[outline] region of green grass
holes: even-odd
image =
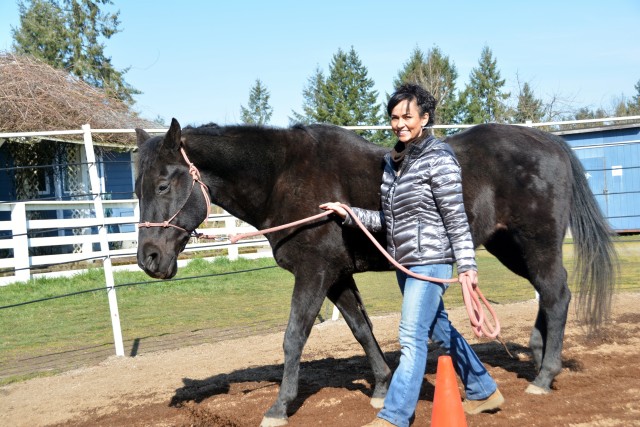
[[[277,319],[286,318],[293,280],[292,274],[278,268],[211,277],[197,277],[275,265],[272,259],[230,262],[222,258],[212,262],[194,260],[179,272],[177,279],[194,276],[192,280],[153,281],[141,272],[119,272],[114,275],[116,284],[149,282],[144,284],[117,288],[117,296],[123,337],[142,337],[173,333],[207,327],[226,328],[251,322],[267,322],[278,323]],[[89,346],[112,341],[111,323],[106,291],[94,292],[6,309],[0,319],[1,340],[0,354],[9,358],[40,351],[45,347],[50,351],[62,351],[80,343]],[[12,285],[0,289],[0,300],[6,305],[89,289],[102,288],[104,281],[102,269],[93,269],[86,273],[70,278],[37,280],[29,283]]]
[[[218,331],[241,329],[249,333],[283,328],[287,321],[294,276],[280,268],[266,268],[274,265],[273,259],[227,261],[224,257],[212,261],[196,259],[180,270],[175,281],[154,281],[141,272],[115,272],[115,285],[136,283],[136,285],[120,287],[116,291],[124,341],[143,341],[205,330],[208,338]],[[4,306],[86,290],[101,288],[97,291],[0,310],[0,378],[3,364],[9,364],[36,356],[75,351],[79,348],[108,347],[113,355],[113,340],[109,308],[104,285],[103,270],[97,268],[71,278],[43,279],[0,287],[0,306]],[[480,275],[480,286],[485,296],[495,303],[506,303],[534,298],[534,290],[525,280],[511,273],[486,251],[480,249],[477,253]],[[393,272],[356,274],[355,278],[369,314],[375,315],[400,311],[401,299]],[[640,287],[637,278],[640,273],[640,244],[632,237],[620,239],[617,243],[621,273],[618,290],[639,291]],[[461,291],[453,284],[445,296],[447,307],[462,305]],[[572,246],[568,243],[565,247],[565,265],[571,270]],[[330,319],[332,306],[326,302],[318,317]],[[23,378],[9,377],[0,380],[0,384]]]

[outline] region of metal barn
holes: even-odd
[[[569,143],[584,166],[590,187],[596,197],[602,211],[608,219],[611,226],[617,233],[635,233],[640,232],[640,124],[630,124],[553,132],[562,137]]]

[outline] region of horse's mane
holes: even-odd
[[[230,135],[235,133],[240,134],[248,132],[260,132],[277,134],[288,133],[292,131],[302,131],[306,133],[313,139],[318,141],[318,133],[324,130],[342,130],[341,127],[329,124],[312,124],[296,123],[287,128],[283,127],[274,127],[266,125],[245,125],[247,124],[221,126],[212,122],[198,126],[187,125],[182,130],[183,133],[195,135],[209,135],[213,136]]]
[[[234,133],[259,132],[286,132],[290,129],[295,128],[295,126],[291,128],[281,128],[262,125],[249,125],[245,124],[237,125],[231,125],[221,126],[212,122],[197,127],[189,125],[182,128],[182,133],[197,135],[206,135],[217,136]]]
[[[326,133],[341,132],[345,132],[345,130],[338,126],[327,124],[304,124],[300,123],[294,124],[287,128],[283,127],[275,127],[264,125],[232,125],[220,126],[214,123],[208,123],[197,127],[191,126],[187,126],[182,129],[184,135],[229,137],[253,135],[260,136],[262,141],[269,140],[274,140],[282,143],[286,141],[297,144],[303,143],[299,132],[304,133],[305,137],[314,144],[326,143],[338,140],[335,138],[325,138]]]
[[[203,125],[197,126],[188,125],[182,128],[182,133],[201,134],[218,134],[222,127],[215,123],[211,122]]]

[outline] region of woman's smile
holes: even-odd
[[[406,100],[400,102],[392,109],[391,116],[391,126],[398,139],[405,144],[416,139],[422,135],[423,126],[426,126],[429,120],[429,114],[427,113],[421,116],[420,115],[417,103],[415,99],[410,101]]]

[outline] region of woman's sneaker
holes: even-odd
[[[485,399],[477,400],[469,400],[465,399],[462,404],[465,412],[468,414],[472,415],[480,413],[499,409],[504,402],[504,398],[497,388],[495,392]]]

